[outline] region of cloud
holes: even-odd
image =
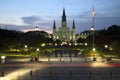
[[[43,19],[41,17],[37,16],[29,16],[27,17],[23,17],[21,18],[25,24],[35,24],[40,23]]]
[[[47,32],[52,33],[53,26],[53,22],[55,19],[56,23],[56,27],[58,28],[61,27],[61,17],[55,16],[41,16],[43,17],[39,16],[25,16],[27,17],[23,17],[21,18],[25,24],[30,24],[28,25],[17,25],[13,24],[15,25],[7,24],[0,24],[1,25],[3,29],[8,29],[12,30],[27,31],[34,30],[36,25],[37,27],[38,25],[39,30],[42,31],[40,30],[44,31],[43,30]],[[91,11],[87,11],[82,13],[81,14],[69,16],[67,16],[67,23],[68,27],[72,28],[72,23],[74,17],[76,28],[76,32],[79,33],[85,30],[89,30],[91,28],[92,24]],[[96,13],[95,22],[95,28],[96,30],[101,29],[103,29],[115,24],[118,25],[120,25],[120,17],[117,15],[110,16],[106,14],[99,12]]]
[[[51,21],[53,21],[55,18],[51,16],[42,16],[44,17],[38,16],[28,16],[20,18],[22,19],[23,23],[31,25],[49,25]]]
[[[50,16],[41,16],[43,17],[39,16],[26,16],[28,17],[23,17],[21,18],[25,24],[29,24],[29,26],[25,26],[28,28],[23,28],[22,31],[26,31],[25,32],[30,30],[34,30],[35,26],[38,26],[39,30],[43,31],[41,30],[43,30],[47,32],[52,33],[52,28],[54,17]]]
[[[82,17],[83,18],[91,16],[90,13],[92,12],[88,11],[84,11],[86,12],[83,12],[79,14],[75,17],[80,18]]]
[[[24,25],[9,24],[0,24],[2,29],[15,30],[26,32],[27,31],[34,31],[36,26],[38,26],[39,30],[42,31],[43,31],[43,30],[47,32],[52,33],[53,19],[53,17],[51,16],[42,16],[44,17],[36,16],[28,16],[24,17],[21,17],[22,21],[23,21]]]
[[[1,25],[1,29],[5,29],[12,30],[22,31],[22,29],[32,28],[32,26],[24,25],[19,25],[7,24],[0,24]]]
[[[119,15],[115,14],[117,15],[110,15],[100,12],[96,12],[95,23],[95,29],[98,30],[102,29],[107,28],[112,25],[120,25],[120,19]],[[90,30],[90,29],[92,25],[91,11],[86,11],[77,15],[73,15],[76,16],[74,20],[75,20],[76,25],[76,29],[77,31],[75,32],[79,33],[85,30]]]

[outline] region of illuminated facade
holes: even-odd
[[[53,39],[54,41],[59,40],[62,42],[71,43],[71,42],[75,42],[76,40],[76,36],[75,23],[73,19],[73,22],[72,29],[69,29],[69,27],[67,27],[67,22],[66,18],[65,9],[63,9],[62,19],[61,23],[61,27],[58,29],[56,29],[56,25],[54,20],[53,29]]]

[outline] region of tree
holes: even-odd
[[[108,28],[107,30],[110,35],[120,35],[120,26],[114,25],[113,25],[109,27]]]
[[[84,38],[79,38],[77,41],[77,43],[83,43],[87,40]]]
[[[110,46],[112,49],[113,50],[120,51],[120,42],[116,41],[113,41]]]

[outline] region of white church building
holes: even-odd
[[[56,29],[56,24],[54,20],[53,29],[53,39],[54,41],[59,40],[62,42],[60,43],[66,44],[71,43],[75,43],[76,41],[76,32],[74,19],[72,25],[72,29],[71,29],[67,26],[67,22],[66,18],[65,9],[63,9],[63,11],[61,23],[61,27],[58,28],[60,29]]]

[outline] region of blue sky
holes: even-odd
[[[54,19],[56,22],[56,26],[59,28],[61,25],[61,19],[63,8],[64,6],[66,10],[67,20],[68,27],[72,28],[72,23],[73,19],[75,20],[77,33],[80,33],[81,31],[88,30],[91,28],[92,23],[91,14],[93,5],[94,6],[96,14],[95,21],[95,29],[101,29],[106,28],[112,25],[117,24],[115,25],[120,25],[120,0],[0,0],[0,22],[1,28],[7,29],[18,30],[23,31],[34,30],[35,26],[39,26],[39,30],[44,30],[48,32],[52,33],[53,23]]]

